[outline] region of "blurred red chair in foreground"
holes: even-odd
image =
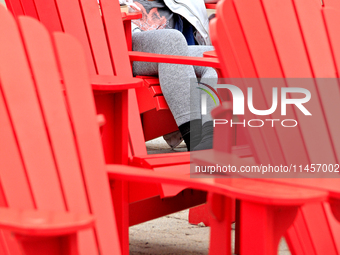
[[[334,170],[339,164],[340,153],[339,120],[340,111],[339,71],[339,31],[338,27],[340,6],[336,1],[321,2],[299,1],[253,0],[249,1],[233,0],[224,0],[218,5],[217,17],[211,25],[211,37],[221,64],[223,76],[229,78],[227,83],[237,85],[245,95],[247,88],[252,87],[254,91],[254,103],[258,109],[269,109],[273,102],[272,95],[272,88],[299,87],[308,90],[311,94],[311,100],[303,105],[311,112],[312,116],[307,116],[296,107],[288,104],[286,116],[278,110],[268,116],[258,116],[246,111],[245,116],[238,116],[243,120],[258,119],[264,121],[268,119],[293,119],[298,125],[293,128],[285,128],[278,121],[273,127],[266,125],[260,128],[247,128],[249,140],[257,163],[265,165],[280,166],[294,166],[298,168],[296,174],[284,177],[272,175],[273,179],[264,179],[264,181],[316,188],[328,191],[331,197],[330,202],[310,205],[302,207],[294,224],[287,233],[286,237],[292,254],[338,254],[340,250],[339,245],[340,233],[339,215],[340,182],[338,173]],[[315,165],[320,164],[327,169],[315,170]],[[327,174],[319,174],[327,171],[332,172]],[[292,92],[291,98],[297,98]]]

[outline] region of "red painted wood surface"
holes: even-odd
[[[145,140],[149,140],[154,139],[161,136],[165,134],[160,130],[166,130],[167,133],[171,133],[177,131],[178,129],[177,125],[173,116],[170,111],[164,111],[164,107],[168,107],[163,97],[163,100],[157,100],[157,105],[158,103],[159,110],[155,109],[145,112],[143,115],[142,121]],[[170,164],[177,164],[178,162],[177,160],[173,160]],[[161,99],[161,96],[156,98]],[[163,154],[165,157],[167,156]],[[181,157],[181,155],[178,156]],[[140,155],[135,155],[138,156]]]
[[[17,210],[26,223],[19,227],[15,227],[14,219],[9,218],[4,224],[17,234],[23,248],[27,254],[35,254],[39,251],[57,255],[60,247],[59,241],[69,245],[68,254],[76,254],[78,247],[81,254],[85,251],[95,254],[99,250],[108,254],[120,254],[120,248],[107,179],[105,172],[105,164],[99,138],[97,122],[92,123],[96,118],[92,92],[89,86],[85,64],[79,44],[66,35],[55,35],[55,44],[60,58],[58,62],[48,32],[35,19],[24,17],[19,18],[20,34],[16,23],[5,9],[1,6],[1,33],[6,33],[6,39],[0,42],[1,66],[1,110],[4,123],[1,134],[7,137],[1,145],[1,184],[6,205],[12,209],[12,218]],[[82,102],[69,100],[65,105],[63,87],[67,94],[75,94]],[[26,213],[24,209],[35,209],[52,212],[48,221],[42,212]],[[92,226],[92,216],[81,217],[76,215],[90,215],[90,212],[96,216],[95,228],[87,228]],[[80,134],[87,139],[82,143],[77,135],[75,141],[74,134]],[[86,228],[87,230],[79,232],[78,237],[68,234]],[[116,242],[107,242],[105,236],[116,238]],[[27,236],[28,232],[32,235],[40,233],[42,238]],[[86,149],[88,142],[96,153]],[[62,77],[58,67],[61,67]],[[72,115],[72,125],[69,119]],[[67,214],[62,212],[72,212]]]
[[[206,8],[209,9],[216,9],[216,4],[205,4]]]
[[[10,2],[12,1],[5,1],[6,5],[6,6],[8,9],[9,10],[15,15],[24,15],[24,12],[22,8],[21,3],[20,1]]]
[[[189,187],[209,190],[215,194],[210,196],[209,203],[211,214],[210,218],[211,230],[211,235],[210,254],[230,254],[230,223],[231,225],[230,201],[227,197],[233,197],[241,199],[241,212],[240,241],[242,254],[254,254],[254,251],[261,251],[257,254],[277,254],[277,246],[281,237],[292,223],[297,212],[298,206],[302,201],[298,202],[304,195],[294,188],[289,186],[282,189],[276,184],[269,182],[265,184],[257,181],[245,179],[231,179],[193,178],[182,176],[176,178],[174,173],[158,173],[130,168],[123,171],[123,173],[114,166],[109,166],[108,172],[111,177],[130,181],[163,182],[170,184],[181,184]],[[227,160],[237,166],[236,161],[243,162],[235,156],[229,156]],[[201,159],[204,154],[200,153],[197,157]],[[221,158],[225,159],[227,155],[221,154]],[[228,196],[226,197],[217,194],[224,194]],[[269,200],[263,196],[270,196]],[[262,198],[257,199],[257,195]],[[264,206],[267,202],[269,206]],[[271,194],[266,191],[270,190]],[[257,202],[249,202],[249,200]],[[297,199],[296,203],[293,201]]]
[[[214,58],[188,57],[176,56],[159,54],[155,54],[143,52],[130,51],[132,52],[129,52],[130,60],[133,61],[155,62],[169,63],[178,64],[194,65],[203,66],[207,66],[212,67],[218,69],[220,66],[218,59]]]
[[[62,212],[29,210],[18,210],[11,208],[0,208],[0,227],[4,229],[8,229],[19,235],[26,236],[51,236],[71,234],[83,229],[94,227],[94,216],[87,214],[78,214]]]
[[[283,205],[289,205],[293,206],[300,205],[306,202],[310,202],[323,201],[327,194],[326,192],[292,186],[288,186],[277,183],[264,182],[252,179],[242,178],[192,178],[188,175],[179,175],[166,172],[154,172],[147,170],[141,170],[135,167],[115,165],[107,165],[107,169],[108,175],[117,179],[131,181],[135,181],[155,183],[163,182],[167,184],[180,185],[187,186],[194,189],[207,190],[214,193],[223,194],[229,197],[237,198],[243,200],[251,201],[262,204]],[[221,158],[225,157],[236,165],[241,163],[245,163],[245,161],[229,154],[218,153],[216,157]],[[197,158],[203,154],[202,152],[197,152]],[[270,193],[266,192],[269,190],[273,191]]]
[[[62,34],[56,34],[57,51],[60,58],[60,64],[63,75],[68,103],[69,108],[78,148],[79,157],[82,163],[82,169],[88,194],[88,199],[91,206],[91,211],[99,218],[96,220],[97,228],[104,230],[97,233],[99,241],[102,242],[102,249],[108,252],[113,249],[117,250],[117,243],[114,243],[107,239],[107,235],[117,239],[116,224],[112,205],[107,202],[111,200],[110,192],[107,179],[105,175],[105,163],[97,125],[95,121],[96,112],[91,89],[87,87],[81,90],[80,88],[85,87],[84,84],[89,84],[89,80],[86,75],[85,59],[78,56],[82,53],[80,44],[74,42],[72,37]],[[70,56],[78,57],[78,61],[71,61]],[[80,61],[84,65],[79,65]],[[86,115],[82,114],[85,110]]]
[[[336,79],[321,79],[326,77],[331,78],[338,77],[336,61],[332,39],[338,37],[338,29],[335,30],[336,18],[334,14],[339,8],[339,4],[331,1],[322,6],[319,1],[250,1],[246,3],[242,1],[232,1],[224,0],[218,8],[218,19],[214,21],[211,27],[212,38],[218,55],[221,61],[222,71],[237,77],[307,78],[299,82],[295,79],[281,80],[281,86],[304,87],[311,91],[314,96],[307,106],[313,113],[313,119],[304,118],[301,112],[289,110],[288,114],[294,119],[299,119],[299,127],[296,132],[275,128],[278,140],[268,139],[265,145],[267,149],[258,147],[260,138],[249,132],[257,158],[257,162],[264,163],[267,158],[275,165],[280,164],[277,158],[272,157],[270,153],[273,149],[280,148],[285,164],[296,163],[307,164],[315,162],[339,163],[338,149],[339,139],[337,130],[339,126],[338,119],[339,86]],[[332,214],[327,203],[304,206],[299,212],[297,219],[286,237],[293,254],[301,254],[302,250],[305,254],[337,254],[339,250],[339,225],[334,218],[338,209],[334,209]],[[327,190],[331,196],[336,196],[332,189],[333,185],[339,186],[338,179],[292,179],[278,178],[266,181],[288,183],[292,185],[305,186]],[[272,98],[263,93],[264,101]],[[262,87],[269,86],[261,79]],[[275,86],[280,84],[276,81]],[[311,78],[321,78],[312,80]]]

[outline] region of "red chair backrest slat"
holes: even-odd
[[[26,17],[19,17],[20,32],[13,18],[2,6],[0,12],[0,34],[7,34],[0,43],[0,70],[1,84],[0,111],[1,115],[0,174],[2,192],[1,203],[12,208],[27,209],[37,209],[57,211],[69,211],[79,213],[93,213],[96,218],[96,228],[78,233],[80,253],[103,254],[120,254],[120,247],[104,159],[96,117],[94,101],[81,46],[72,37],[59,33],[54,36],[54,49],[48,32],[36,20]]]
[[[125,40],[118,40],[115,38],[125,38],[125,34],[122,22],[120,9],[118,1],[101,1],[99,9],[98,2],[94,0],[90,1],[64,0],[33,0],[39,20],[45,24],[50,32],[57,31],[64,31],[76,37],[81,43],[85,51],[86,58],[88,65],[91,74],[110,75],[122,75],[132,77],[132,72],[127,49],[127,45]],[[11,4],[18,4],[19,0],[8,1]],[[28,14],[23,9],[22,14]]]

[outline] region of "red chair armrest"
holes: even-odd
[[[215,50],[211,51],[208,51],[203,53],[203,55],[204,57],[217,58],[217,54]]]
[[[129,51],[130,61],[156,62],[169,63],[176,64],[191,65],[202,66],[206,66],[216,68],[220,68],[220,64],[217,58],[212,58],[192,57],[188,57],[173,55],[156,54],[150,53],[141,52],[133,51]]]
[[[193,178],[188,175],[180,175],[175,173],[163,172],[158,172],[129,166],[119,165],[107,165],[107,172],[110,179],[115,179],[127,181],[151,183],[158,183],[177,185],[223,195],[229,197],[261,204],[284,205],[301,205],[308,202],[317,202],[326,201],[328,194],[327,192],[311,189],[307,189],[288,184],[284,185],[258,180],[243,178],[222,178],[224,177],[211,178],[212,175],[206,176],[202,178]],[[250,162],[230,154],[221,153],[217,153],[212,150],[207,151],[201,151],[199,157],[202,158],[208,157],[217,159],[222,158],[224,162],[228,162],[232,165],[254,165]],[[209,156],[208,153],[215,154]]]
[[[94,226],[94,216],[87,214],[78,214],[66,212],[53,212],[33,210],[20,210],[9,208],[0,208],[0,228],[6,229],[17,234],[29,236],[55,236],[71,234],[83,229],[89,228]]]
[[[142,18],[142,13],[140,12],[133,12],[131,13],[122,13],[122,18],[124,22],[127,21],[132,21],[130,20],[138,19]]]
[[[215,3],[213,4],[205,4],[207,10],[208,9],[216,9],[216,5],[218,4]]]
[[[127,77],[108,75],[94,75],[90,77],[90,81],[92,86],[92,89],[98,91],[118,91],[125,90],[133,88],[138,88],[143,86],[143,80],[138,78],[131,77]]]

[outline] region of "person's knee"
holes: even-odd
[[[136,35],[133,35],[133,50],[148,52],[160,54],[175,55],[188,55],[188,48],[186,40],[182,33],[177,30],[173,29],[163,29],[161,30],[156,30],[136,33]]]
[[[178,55],[188,55],[188,47],[187,42],[184,36],[180,31],[173,29],[168,29],[168,33],[164,35],[163,42],[166,47],[164,47],[164,51],[167,51],[163,54]]]
[[[175,29],[168,29],[168,32],[166,36],[165,34],[165,41],[169,41],[173,43],[174,46],[185,46],[186,48],[188,47],[187,42],[183,34],[179,31]]]

